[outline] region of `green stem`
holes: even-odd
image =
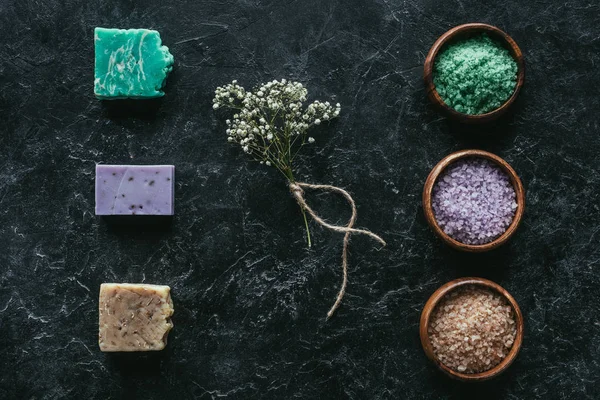
[[[303,207],[301,207],[301,210],[303,217],[306,231],[308,248],[311,248],[312,246],[310,231],[307,218],[306,213]],[[295,182],[292,171],[291,172],[291,167],[288,166],[285,170],[285,174],[289,181],[289,182],[293,183]]]
[[[301,206],[301,211],[304,219],[305,227],[307,235],[307,238],[308,248],[311,248],[312,244],[311,241],[311,237],[307,219],[305,210]]]

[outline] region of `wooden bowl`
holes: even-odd
[[[433,103],[446,115],[459,121],[465,123],[482,123],[492,121],[505,113],[514,102],[520,91],[523,85],[525,71],[523,55],[520,49],[514,40],[507,34],[498,28],[491,25],[480,23],[469,23],[452,28],[441,36],[434,44],[431,48],[426,58],[424,66],[424,79],[428,96]],[[512,95],[502,106],[488,113],[476,115],[472,115],[458,112],[447,105],[442,99],[436,90],[433,81],[433,72],[434,62],[440,50],[448,43],[473,36],[482,33],[486,33],[492,38],[497,40],[507,48],[517,64],[517,81],[515,89]]]
[[[510,366],[517,356],[520,350],[523,341],[524,325],[523,316],[517,303],[513,297],[503,288],[497,284],[486,279],[475,277],[469,277],[465,278],[460,278],[447,283],[434,292],[425,305],[422,312],[420,320],[420,337],[423,348],[428,358],[432,360],[442,371],[451,377],[460,380],[470,382],[487,380],[497,376],[503,372]],[[498,293],[506,299],[513,309],[516,325],[516,334],[514,342],[511,349],[506,357],[496,366],[486,371],[478,373],[463,373],[455,371],[441,363],[435,356],[432,345],[429,339],[428,330],[432,313],[439,301],[449,292],[463,285],[473,285],[487,288]]]
[[[525,207],[525,195],[523,186],[520,179],[514,170],[506,161],[494,154],[485,151],[472,149],[458,151],[447,156],[438,163],[432,170],[426,180],[424,187],[422,198],[424,213],[427,221],[437,236],[454,248],[462,251],[473,252],[482,252],[492,250],[505,243],[515,232],[522,218]],[[432,194],[434,186],[440,174],[452,163],[460,159],[470,157],[481,157],[489,160],[493,162],[497,165],[508,175],[516,194],[517,208],[513,220],[504,233],[489,243],[478,245],[465,244],[454,239],[444,232],[438,224],[433,211],[432,204]]]

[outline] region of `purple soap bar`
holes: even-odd
[[[95,198],[96,204],[95,215],[153,215],[157,216],[174,214],[174,166],[170,165],[141,166],[137,165],[96,165],[96,183]]]

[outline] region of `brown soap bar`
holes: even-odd
[[[100,288],[99,305],[99,345],[102,352],[125,352],[162,350],[166,346],[168,333],[172,329],[173,325],[170,318],[174,311],[173,305],[170,294],[170,287],[161,285],[103,283]]]

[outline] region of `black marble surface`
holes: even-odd
[[[488,399],[597,399],[600,370],[600,249],[600,116],[600,4],[596,1],[436,1],[354,0],[92,1],[4,0],[0,2],[0,390],[1,399],[232,398],[463,399],[475,394]],[[310,99],[334,99],[342,104],[341,118],[315,133],[317,145],[307,148],[296,169],[300,180],[343,186],[352,193],[359,207],[358,224],[382,235],[390,245],[379,252],[368,238],[354,237],[351,244],[350,283],[342,307],[330,322],[324,318],[339,289],[341,237],[311,223],[315,244],[309,251],[305,244],[301,214],[279,174],[250,161],[237,148],[226,144],[223,121],[210,109],[213,89],[235,78],[248,87],[277,77],[301,81],[308,87]],[[445,377],[425,358],[417,336],[421,307],[436,288],[453,278],[470,275],[488,277],[508,289],[521,305],[526,324],[524,344],[516,363],[498,380],[478,385],[458,383]],[[441,158],[455,150],[474,147],[492,151],[509,161],[520,175],[527,191],[527,207],[522,225],[510,243],[494,253],[479,255],[455,253],[433,235],[423,217],[419,198],[426,175]],[[512,114],[493,124],[472,129],[449,123],[427,103],[421,76],[424,56],[437,37],[456,24],[482,21],[506,30],[523,49],[527,66],[526,83]],[[148,103],[104,104],[93,97],[93,27],[157,28],[177,62],[162,100]],[[102,354],[97,347],[98,285],[108,281],[170,284],[176,309],[168,350],[152,354]],[[176,216],[169,227],[115,227],[94,216],[94,167],[96,163],[170,163],[176,166]],[[312,194],[308,200],[329,220],[343,224],[350,215],[346,205],[337,196]]]

